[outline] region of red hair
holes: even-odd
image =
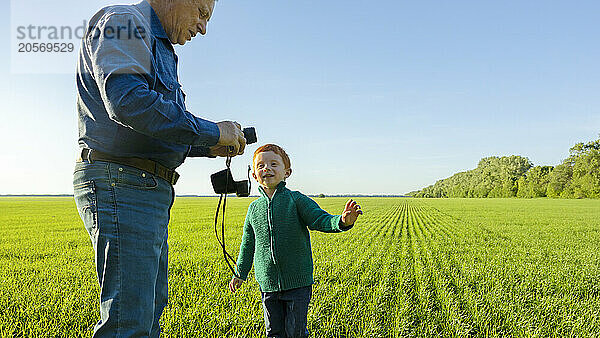
[[[285,151],[284,149],[277,145],[273,144],[265,144],[257,149],[254,153],[253,158],[253,164],[256,157],[259,153],[271,151],[279,155],[282,159],[285,166],[285,169],[289,169],[291,166],[291,162],[289,157]]]

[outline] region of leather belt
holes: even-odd
[[[87,148],[83,148],[81,151],[79,161],[87,160],[91,162],[95,160],[105,161],[130,166],[144,171],[161,178],[173,185],[175,185],[180,176],[177,172],[162,165],[155,161],[147,159],[131,157],[118,157]]]

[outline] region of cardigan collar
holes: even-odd
[[[273,196],[280,190],[286,186],[286,182],[284,181],[282,181],[277,185],[275,193],[274,192]],[[260,187],[258,189],[262,196],[268,199],[269,199],[268,195],[267,195],[262,186],[258,186]]]

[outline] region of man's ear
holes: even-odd
[[[284,178],[286,178],[290,177],[292,173],[292,169],[291,168],[287,168],[289,169],[286,169]]]
[[[258,180],[257,176],[253,170],[251,173],[251,174],[253,178],[254,178],[257,183],[258,181]]]

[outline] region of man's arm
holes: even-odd
[[[192,146],[188,154],[187,153],[187,157],[208,157],[213,158],[217,156],[215,156],[211,154],[211,148],[206,146]]]
[[[99,21],[96,27],[86,38],[85,44],[92,61],[92,71],[95,77],[102,99],[111,119],[120,124],[131,128],[143,134],[169,142],[188,145],[214,146],[219,140],[220,133],[217,124],[197,117],[183,109],[173,101],[165,99],[162,94],[152,89],[149,77],[152,73],[153,60],[151,40],[148,36],[141,38],[134,36],[112,34],[108,35],[112,28],[126,26],[131,22],[141,26],[133,15],[119,14],[113,14]]]
[[[204,146],[192,146],[186,157],[204,157],[215,158],[218,156],[223,157],[232,156],[232,154],[235,154],[235,151],[232,152],[231,147],[219,145],[210,147]],[[239,153],[243,153],[244,148],[240,148]],[[244,144],[240,143],[242,147],[246,147]]]

